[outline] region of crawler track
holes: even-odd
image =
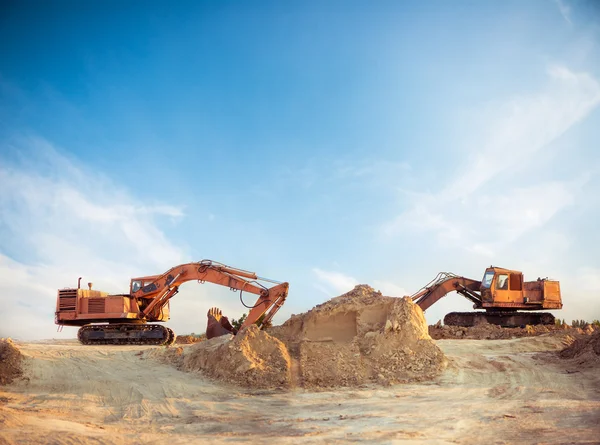
[[[551,313],[535,312],[528,313],[524,312],[509,311],[497,312],[480,312],[454,312],[447,314],[444,318],[444,324],[448,325],[469,327],[474,326],[482,322],[485,322],[505,327],[516,327],[528,325],[554,325],[555,319]]]
[[[176,336],[172,329],[156,324],[109,324],[107,325],[87,325],[79,329],[78,334],[78,338],[81,343],[85,345],[169,345],[174,343]]]

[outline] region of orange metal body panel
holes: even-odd
[[[482,289],[482,294],[487,293],[486,298],[483,298],[482,308],[507,308],[525,310],[556,309],[561,309],[562,306],[559,282],[542,279],[530,282],[524,282],[522,272],[500,268],[488,268],[485,272],[494,271],[494,277],[490,287],[486,290]],[[506,280],[502,279],[506,276]]]
[[[126,319],[124,320],[133,320],[140,319],[141,314],[137,306],[130,296],[126,295],[109,295],[105,292],[95,290],[81,289],[63,289],[58,291],[57,304],[56,321],[60,324],[82,325],[95,321]],[[166,313],[168,319],[168,307]]]

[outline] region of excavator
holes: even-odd
[[[159,275],[131,278],[129,293],[112,295],[92,288],[92,283],[88,283],[88,289],[82,289],[80,276],[77,288],[67,288],[58,290],[55,316],[55,323],[60,326],[81,326],[78,332],[78,340],[85,345],[104,344],[128,344],[169,345],[175,342],[175,333],[169,328],[153,322],[164,322],[169,320],[169,300],[178,293],[180,285],[188,281],[195,280],[202,284],[208,282],[227,287],[239,293],[240,302],[250,311],[240,329],[260,321],[263,326],[269,323],[284,303],[288,293],[289,286],[288,282],[279,282],[259,277],[254,273],[209,260],[203,260],[176,266]],[[208,312],[208,317],[206,334],[208,338],[229,334],[237,334],[236,330],[218,308],[211,308]],[[243,292],[259,295],[252,307],[244,303]],[[267,287],[264,283],[271,283],[273,287]]]
[[[431,282],[411,296],[412,300],[424,311],[449,293],[454,291],[471,301],[474,309],[484,309],[484,311],[469,312],[463,313],[455,312],[447,314],[444,318],[444,324],[469,327],[485,322],[506,327],[515,327],[527,325],[547,325],[554,324],[556,318],[549,312],[528,312],[543,309],[557,310],[562,308],[560,285],[558,281],[539,278],[535,281],[524,282],[522,272],[491,266],[485,272],[482,280],[480,281],[449,273],[439,273]]]

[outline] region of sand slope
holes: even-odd
[[[597,443],[600,436],[600,375],[596,369],[579,369],[569,360],[561,360],[555,353],[563,347],[560,337],[544,336],[511,340],[442,340],[437,342],[448,358],[450,364],[438,378],[430,382],[383,387],[378,386],[318,392],[304,391],[249,391],[212,382],[196,374],[181,372],[152,358],[153,347],[82,346],[74,342],[18,344],[25,358],[25,379],[0,388],[0,443],[113,444],[158,443],[180,444],[254,441],[278,443],[338,443],[352,441],[367,443],[386,443],[408,441],[419,444],[542,443]]]

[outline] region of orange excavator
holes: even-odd
[[[522,272],[491,266],[485,271],[482,281],[467,278],[449,273],[440,273],[427,285],[410,297],[424,311],[449,293],[455,291],[474,303],[473,308],[486,310],[482,311],[461,313],[455,312],[447,314],[444,319],[444,324],[460,326],[473,326],[483,321],[506,327],[514,327],[527,325],[554,324],[556,318],[549,312],[529,312],[544,309],[561,309],[562,305],[559,281],[538,278],[536,281],[524,282]]]
[[[81,289],[81,277],[76,288],[58,289],[55,318],[55,323],[61,326],[81,326],[78,332],[78,338],[82,344],[148,344],[153,345],[172,344],[175,340],[175,334],[171,329],[153,322],[163,322],[169,320],[169,300],[178,293],[180,285],[188,281],[195,280],[201,283],[209,282],[228,287],[233,291],[239,292],[241,303],[250,310],[241,328],[261,321],[263,325],[271,321],[274,316],[284,303],[288,293],[289,284],[258,277],[255,273],[231,267],[209,260],[184,264],[172,268],[162,274],[135,278],[131,279],[129,293],[110,295],[108,293],[92,289],[92,283],[88,283],[88,289]],[[211,308],[208,312],[208,317],[206,334],[208,338],[237,332],[218,308]],[[243,298],[243,292],[259,295],[253,306],[246,305]],[[267,287],[264,283],[272,283],[273,287]]]

